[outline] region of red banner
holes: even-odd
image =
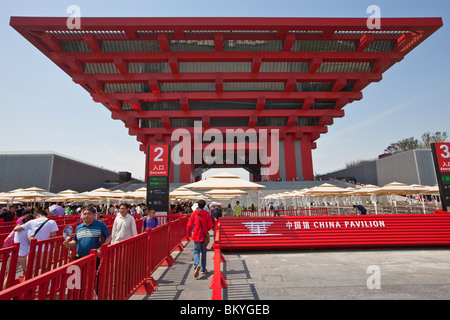
[[[340,248],[363,247],[441,245],[450,245],[450,214],[430,214],[428,215],[366,215],[309,217],[305,216],[278,217],[231,218],[225,217],[220,219],[220,241],[222,249],[260,249],[293,248]]]

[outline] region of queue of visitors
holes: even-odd
[[[54,237],[59,229],[55,220],[47,218],[49,216],[80,215],[79,223],[74,232],[72,239],[67,239],[62,243],[66,247],[76,247],[76,260],[89,254],[92,249],[96,249],[98,254],[97,263],[97,268],[100,262],[101,244],[114,244],[138,234],[135,218],[131,214],[137,214],[143,218],[141,232],[158,227],[160,223],[156,216],[155,208],[147,208],[144,204],[131,205],[124,203],[112,205],[109,209],[103,204],[97,205],[79,206],[71,204],[67,206],[61,203],[55,203],[44,207],[37,204],[28,207],[14,204],[7,208],[0,209],[0,220],[5,222],[16,221],[16,226],[4,242],[16,243],[20,243],[18,263],[17,267],[26,268],[31,239],[45,240]],[[188,227],[188,232],[194,231],[194,247],[195,276],[208,272],[205,267],[206,251],[206,245],[199,244],[208,236],[208,232],[213,228],[215,219],[220,219],[223,215],[222,205],[217,203],[206,205],[206,201],[192,202],[185,201],[171,205],[170,214],[189,214],[191,218]],[[101,220],[106,215],[116,215],[111,232]],[[200,214],[204,227],[204,235],[200,236],[201,227],[193,218]],[[233,216],[243,209],[238,200],[234,213],[229,203],[229,210]]]

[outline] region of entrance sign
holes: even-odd
[[[221,217],[220,222],[220,242],[222,250],[252,249],[295,249],[318,248],[347,248],[370,247],[403,246],[450,246],[450,214],[399,214],[397,215],[373,215],[313,216],[256,217]]]
[[[432,143],[431,147],[435,168],[436,176],[440,192],[440,196],[442,205],[444,211],[450,211],[450,143]]]
[[[147,152],[147,163],[146,167],[147,189],[147,198],[146,205],[151,209],[155,209],[156,214],[168,214],[169,210],[169,187],[170,165],[169,159],[170,153],[170,147],[167,145],[149,145]]]

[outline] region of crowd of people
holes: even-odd
[[[143,204],[131,205],[126,203],[114,204],[109,209],[103,204],[97,205],[79,206],[56,203],[43,208],[37,205],[29,207],[15,205],[11,205],[8,209],[4,208],[0,213],[0,217],[5,222],[15,221],[16,225],[13,230],[4,241],[4,247],[17,243],[20,243],[18,266],[25,270],[30,246],[30,242],[33,238],[43,240],[55,237],[59,229],[55,220],[47,218],[50,214],[58,216],[80,214],[80,219],[73,235],[66,238],[63,244],[67,248],[76,247],[76,260],[89,254],[92,249],[97,249],[97,268],[100,262],[101,244],[114,244],[134,236],[149,229],[156,228],[159,224],[154,208],[148,208]],[[170,214],[182,213],[190,215],[187,230],[188,235],[192,235],[194,243],[194,277],[206,273],[206,249],[205,238],[209,239],[209,231],[213,228],[215,219],[220,219],[223,215],[222,205],[218,203],[207,204],[204,200],[194,202],[182,202],[171,205]],[[116,215],[111,233],[103,222],[97,219],[109,214]],[[241,216],[242,206],[237,200],[234,213],[229,203],[227,210],[233,212],[233,216]],[[137,214],[143,218],[142,229],[137,231],[136,220],[132,214]]]

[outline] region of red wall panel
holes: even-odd
[[[450,245],[450,214],[433,214],[429,215],[367,215],[308,217],[269,217],[247,218],[231,218],[225,217],[220,219],[220,242],[222,250],[241,249],[270,249],[293,248],[345,248],[399,246],[432,246],[436,245],[443,246]]]

